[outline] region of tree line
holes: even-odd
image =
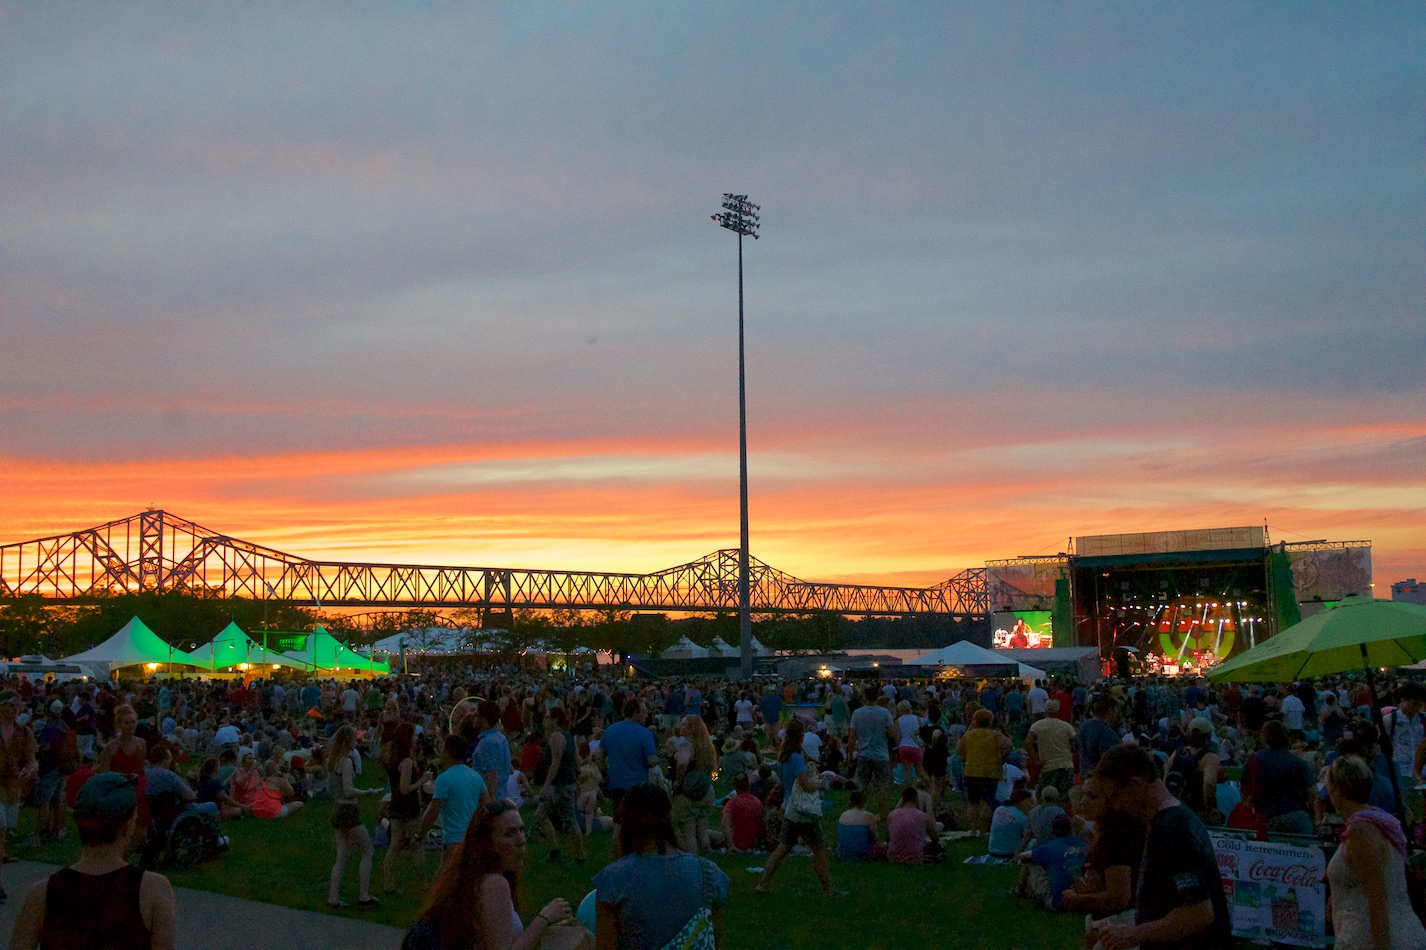
[[[736,646],[739,638],[738,617],[731,611],[678,617],[616,609],[593,610],[499,611],[464,608],[445,610],[416,609],[356,615],[283,602],[212,596],[197,590],[119,593],[79,602],[52,604],[35,595],[0,600],[0,654],[8,657],[37,653],[53,657],[72,655],[103,642],[136,615],[161,638],[181,651],[206,643],[232,622],[260,643],[267,632],[307,633],[320,623],[338,639],[361,646],[407,630],[443,627],[463,631],[470,648],[501,655],[516,655],[541,642],[566,654],[578,647],[621,653],[657,654],[685,636],[704,647],[716,637]],[[849,648],[934,648],[966,635],[965,627],[950,617],[930,615],[884,618],[849,618],[840,614],[813,613],[800,615],[754,615],[753,634],[765,645],[776,650],[832,652]]]

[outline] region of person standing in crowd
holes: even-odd
[[[1217,787],[1221,761],[1218,745],[1212,740],[1212,725],[1206,718],[1196,717],[1190,721],[1184,740],[1185,744],[1171,755],[1165,769],[1167,786],[1206,823],[1221,824],[1223,820],[1217,809]]]
[[[775,684],[769,683],[763,695],[759,700],[759,710],[763,718],[765,745],[775,747],[778,741],[778,733],[783,706],[783,700],[776,688]]]
[[[996,798],[996,789],[1004,775],[1004,762],[1012,750],[1012,740],[994,728],[994,717],[988,710],[980,709],[974,713],[971,726],[961,738],[955,750],[964,763],[964,777],[969,824],[981,834],[988,834],[991,828],[992,808]]]
[[[885,791],[890,785],[892,774],[890,759],[890,745],[898,740],[896,726],[889,710],[882,704],[884,700],[876,686],[868,686],[865,691],[865,702],[851,715],[849,749],[855,759],[854,775],[859,787],[866,790],[875,810],[879,813],[885,810]]]
[[[1027,733],[1025,747],[1027,752],[1038,756],[1040,763],[1039,779],[1036,790],[1052,786],[1065,795],[1074,784],[1074,753],[1079,745],[1073,725],[1058,718],[1058,703],[1054,700],[1048,700],[1045,705],[1046,716],[1035,721]]]
[[[685,741],[678,745],[671,764],[674,793],[672,797],[673,820],[676,837],[684,851],[696,854],[707,835],[707,818],[714,804],[713,772],[717,764],[716,752],[703,719],[690,712],[679,724],[679,733]]]
[[[578,814],[578,757],[573,736],[570,730],[568,713],[561,705],[550,709],[549,719],[553,725],[547,737],[544,753],[548,761],[545,780],[539,792],[535,821],[542,835],[550,845],[549,860],[554,861],[561,855],[557,830],[563,830],[568,834],[576,863],[582,864],[586,860],[584,836]]]
[[[146,791],[145,771],[147,764],[147,742],[136,734],[139,720],[133,707],[126,704],[115,707],[113,717],[115,736],[101,751],[96,766],[98,772],[110,771],[135,777],[137,800],[137,822],[131,847],[138,848],[142,845],[151,821]]]
[[[340,890],[348,852],[356,851],[359,855],[359,897],[356,907],[363,909],[374,907],[379,901],[369,893],[373,853],[372,842],[360,815],[359,795],[382,795],[382,788],[360,789],[355,785],[355,766],[351,756],[356,737],[355,728],[345,723],[334,734],[327,751],[329,791],[333,800],[330,823],[334,831],[336,856],[329,883],[328,906],[335,908],[345,906],[340,899]]]
[[[1092,774],[1102,755],[1121,741],[1120,736],[1113,723],[1116,710],[1115,704],[1111,697],[1102,695],[1095,698],[1090,705],[1090,717],[1081,724],[1079,731],[1080,769],[1082,777]]]
[[[78,747],[75,734],[62,717],[64,703],[57,698],[48,703],[46,717],[34,726],[37,745],[38,775],[34,797],[39,809],[36,834],[31,837],[31,845],[37,847],[45,839],[60,840],[66,836],[66,817],[64,801],[64,777],[78,767]]]
[[[478,772],[491,796],[497,797],[505,787],[512,769],[511,751],[508,738],[499,728],[500,710],[496,703],[487,700],[479,703],[477,715],[480,730],[473,758],[474,768]],[[462,755],[461,761],[465,761],[467,755]]]
[[[127,845],[136,827],[137,797],[133,778],[111,772],[90,777],[76,798],[74,814],[81,846],[79,860],[33,885],[26,894],[14,922],[9,944],[12,950],[171,950],[175,947],[176,903],[173,888],[166,877],[130,864],[126,858]]]
[[[644,784],[629,790],[624,800],[623,855],[594,876],[596,896],[596,940],[601,950],[656,950],[668,946],[704,946],[693,941],[711,929],[714,945],[722,941],[722,905],[727,899],[730,882],[726,874],[709,860],[679,850],[675,840],[669,796],[658,787]]]
[[[17,723],[21,703],[17,693],[7,690],[0,693],[0,862],[4,859],[6,835],[18,827],[20,805],[23,798],[25,783],[38,774],[37,749],[33,731]],[[0,884],[0,900],[6,899],[7,894]]]
[[[1291,739],[1288,725],[1281,721],[1273,720],[1265,723],[1262,734],[1265,747],[1253,753],[1244,772],[1244,788],[1254,808],[1266,821],[1269,832],[1309,835],[1314,833],[1311,810],[1316,781],[1312,768],[1289,749]]]
[[[1385,811],[1365,804],[1373,786],[1373,775],[1365,763],[1354,756],[1341,756],[1327,769],[1327,787],[1334,809],[1346,822],[1340,845],[1327,867],[1337,950],[1426,950],[1426,932],[1412,908],[1406,882],[1407,841],[1398,819]]]
[[[559,898],[549,901],[525,928],[519,914],[520,873],[524,865],[526,846],[524,823],[515,805],[503,799],[488,803],[477,810],[461,842],[453,846],[418,918],[403,939],[401,950],[450,950],[454,948],[480,948],[484,950],[528,950],[539,947],[549,928],[571,916],[569,901]]]
[[[767,893],[776,871],[784,859],[800,841],[811,850],[813,868],[826,895],[835,893],[828,867],[828,859],[821,834],[820,813],[816,816],[802,815],[790,810],[795,783],[803,792],[819,794],[822,787],[820,778],[814,770],[807,767],[802,752],[803,724],[799,717],[788,719],[778,759],[778,769],[783,791],[783,819],[779,843],[768,859],[756,889],[759,893]]]
[[[1168,792],[1152,754],[1136,746],[1118,745],[1104,754],[1094,774],[1107,806],[1144,823],[1148,827],[1135,905],[1135,923],[1103,920],[1090,929],[1090,937],[1106,950],[1125,950],[1134,946],[1146,950],[1219,950],[1232,944],[1231,922],[1217,862],[1206,828],[1194,812]]]
[[[492,800],[493,794],[480,775],[463,761],[467,747],[464,739],[455,735],[447,735],[443,745],[443,770],[434,783],[432,799],[422,817],[421,831],[422,835],[439,821],[443,848],[449,848],[463,840],[465,830],[476,810],[483,804]]]
[[[620,833],[622,802],[629,790],[648,782],[650,770],[658,764],[658,753],[653,735],[644,724],[644,710],[641,702],[635,698],[625,702],[622,719],[605,729],[602,736],[601,749],[606,759],[608,790],[614,816],[614,833],[612,843],[615,857],[621,853]]]
[[[1426,684],[1408,682],[1397,688],[1398,707],[1383,718],[1385,733],[1392,746],[1392,761],[1396,769],[1397,781],[1410,817],[1420,817],[1420,794],[1415,791],[1418,773],[1415,767],[1417,750],[1426,738],[1426,716],[1423,712],[1423,703],[1426,699]]]
[[[389,838],[387,852],[383,861],[383,892],[390,894],[397,890],[398,859],[403,853],[420,866],[424,877],[425,867],[421,830],[420,786],[430,775],[421,771],[414,757],[415,727],[413,723],[403,722],[396,725],[388,739],[382,742],[380,756],[390,787],[391,797],[388,810]]]

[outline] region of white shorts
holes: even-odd
[[[0,802],[0,830],[6,830],[18,828],[19,820],[20,802],[9,803],[5,802]]]

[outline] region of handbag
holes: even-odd
[[[811,791],[805,789],[800,781],[794,778],[784,811],[787,820],[799,823],[814,822],[822,817],[822,805],[819,788]]]
[[[701,906],[684,926],[663,946],[660,950],[716,950],[715,932],[712,913],[710,906],[712,902],[712,887],[710,879],[711,863],[695,857],[700,862],[700,888]]]

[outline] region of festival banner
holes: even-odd
[[[1223,885],[1227,896],[1234,936],[1256,940],[1262,938],[1283,944],[1319,948],[1325,947],[1326,888],[1325,884],[1326,862],[1322,849],[1211,835]]]

